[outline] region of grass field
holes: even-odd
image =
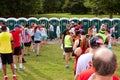
[[[83,15],[77,14],[79,15],[75,15],[68,13],[52,13],[48,14],[40,14],[30,15],[37,18],[44,17],[51,18],[52,17],[63,18],[61,17],[72,18],[76,17],[79,18],[84,18],[82,17],[90,18],[97,17],[94,15],[89,15],[85,14],[87,15]],[[99,15],[101,16],[96,16],[100,18],[106,18],[104,17],[109,18],[109,15]],[[113,15],[113,18],[120,18],[120,15]]]
[[[65,66],[65,62],[63,58],[62,57],[62,50],[60,49],[60,45],[59,43],[57,44],[49,44],[45,47],[41,48],[40,52],[41,56],[35,56],[35,53],[31,52],[31,56],[28,56],[24,58],[27,60],[27,63],[24,63],[25,69],[24,71],[17,70],[16,72],[18,77],[18,80],[73,80],[74,75],[73,74],[73,60],[70,60],[70,67],[69,69],[65,69],[64,64]],[[120,62],[120,56],[119,52],[120,48],[119,49],[120,45],[118,45],[113,48],[113,49],[115,52],[117,56],[118,60],[118,65]],[[11,71],[9,65],[8,68],[8,73],[7,71],[9,79],[9,80],[13,80],[12,79],[11,75],[12,77]],[[0,70],[0,80],[4,79],[3,78],[3,73],[1,68]],[[115,72],[119,75],[120,78],[120,68],[118,68],[119,69]]]

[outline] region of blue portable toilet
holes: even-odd
[[[101,19],[99,18],[92,18],[91,21],[91,25],[94,26],[95,25],[97,29],[97,33],[99,31],[101,24]]]
[[[116,33],[115,34],[116,38],[119,38],[120,36],[120,19],[118,18],[113,18],[112,21],[112,26],[115,25],[116,25],[115,29]]]
[[[86,33],[88,32],[88,29],[90,25],[90,18],[81,18],[80,21],[82,22],[82,26],[83,26]]]
[[[17,19],[17,23],[21,25],[23,25],[27,24],[28,21],[27,18],[21,17]]]
[[[57,37],[56,32],[57,25],[58,25],[60,20],[57,18],[54,17],[49,19],[49,23],[51,23],[53,25],[54,29],[54,38],[56,38]],[[48,32],[48,34],[49,34],[49,33]]]
[[[110,18],[102,18],[101,20],[101,24],[107,24],[107,28],[110,28],[112,26],[112,22]]]
[[[12,30],[14,29],[14,24],[16,24],[17,20],[16,18],[8,18],[7,21],[7,23],[6,23],[11,31]]]
[[[38,19],[38,24],[42,26],[43,25],[41,25],[44,21],[46,29],[48,29],[49,21],[49,19],[45,17],[42,17]]]
[[[0,24],[6,24],[7,19],[5,18],[0,18]]]
[[[34,17],[30,17],[29,19],[28,17],[28,25],[31,26],[33,24],[38,24],[38,19]]]
[[[69,24],[69,18],[60,18],[60,25],[61,33],[66,29],[66,25]]]

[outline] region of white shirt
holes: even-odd
[[[88,53],[81,55],[78,59],[76,71],[76,75],[80,74],[82,71],[87,69],[90,68],[89,62],[93,61],[92,60],[93,54],[91,53]]]
[[[50,28],[49,29],[50,31],[54,31],[54,29],[53,25],[50,24]]]
[[[57,26],[56,30],[56,34],[60,34],[60,26]]]

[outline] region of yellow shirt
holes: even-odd
[[[12,34],[8,32],[4,32],[0,33],[0,52],[1,54],[5,54],[12,53],[12,49],[11,44]]]

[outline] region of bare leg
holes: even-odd
[[[13,62],[11,65],[10,63],[11,69],[13,74],[15,74]]]
[[[66,53],[65,57],[66,63],[67,66],[68,64],[68,62],[70,57],[70,53]]]
[[[3,66],[3,72],[5,76],[6,74],[6,64],[1,65]]]

